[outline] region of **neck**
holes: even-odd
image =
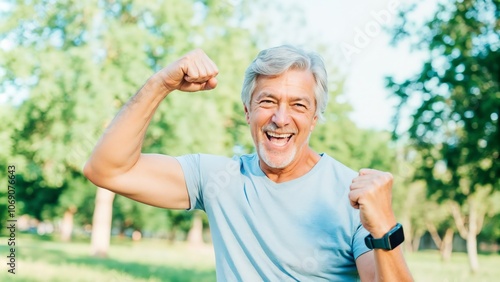
[[[266,163],[259,159],[259,165],[261,169],[266,175],[269,179],[276,183],[280,183],[292,180],[300,177],[304,175],[310,171],[316,164],[320,159],[320,155],[308,147],[301,156],[292,161],[289,165],[283,168],[275,168],[269,167]]]

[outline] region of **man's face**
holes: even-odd
[[[314,92],[315,84],[314,77],[310,71],[296,70],[291,69],[279,76],[259,76],[256,81],[256,87],[252,95],[249,110],[245,106],[246,119],[251,128],[251,133],[261,161],[271,168],[282,169],[293,163],[297,163],[304,160],[310,134],[314,128],[317,120],[316,112],[316,105]]]

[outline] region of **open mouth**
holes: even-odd
[[[269,141],[273,144],[278,146],[282,146],[286,145],[293,135],[294,134],[284,134],[282,133],[280,134],[272,132],[266,132],[266,135]]]

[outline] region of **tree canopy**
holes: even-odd
[[[500,24],[498,20],[500,13],[500,2],[496,1],[449,1],[441,3],[434,17],[422,26],[418,26],[401,18],[401,24],[395,35],[395,40],[400,41],[408,37],[416,41],[415,48],[429,50],[429,57],[419,74],[402,82],[390,80],[388,85],[400,99],[400,107],[407,105],[410,99],[423,101],[416,108],[413,115],[413,121],[408,131],[411,142],[422,154],[422,166],[418,176],[427,180],[433,193],[441,193],[443,199],[450,198],[462,202],[465,194],[472,193],[481,186],[492,185],[495,189],[499,189],[500,163],[499,159],[500,137],[499,125],[500,101]],[[435,177],[440,168],[449,173],[439,173],[445,177]],[[472,180],[465,185],[464,179]]]
[[[398,135],[409,140],[410,145],[418,151],[418,157],[415,161],[418,168],[415,172],[415,178],[425,180],[429,197],[448,204],[459,234],[466,240],[472,271],[477,270],[478,266],[476,251],[476,236],[481,230],[485,216],[493,206],[490,195],[500,192],[500,132],[499,128],[500,102],[500,23],[500,2],[495,0],[440,1],[436,13],[421,24],[411,19],[411,14],[415,7],[403,10],[394,31],[394,42],[409,40],[415,49],[426,50],[429,54],[420,72],[413,77],[400,81],[389,77],[388,86],[399,100],[398,113],[395,117],[395,125],[398,125],[400,115],[405,107],[413,111],[411,124],[406,134]],[[399,134],[396,126],[395,134]]]

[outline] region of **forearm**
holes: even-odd
[[[146,131],[154,113],[161,102],[165,98],[168,93],[161,85],[151,78],[123,107],[107,128],[98,142],[87,163],[85,168],[86,172],[99,173],[100,176],[110,177],[127,171],[134,166],[140,156],[143,141]]]
[[[375,281],[396,281],[400,282],[413,281],[413,279],[406,263],[400,246],[392,250],[374,249],[375,265]]]

